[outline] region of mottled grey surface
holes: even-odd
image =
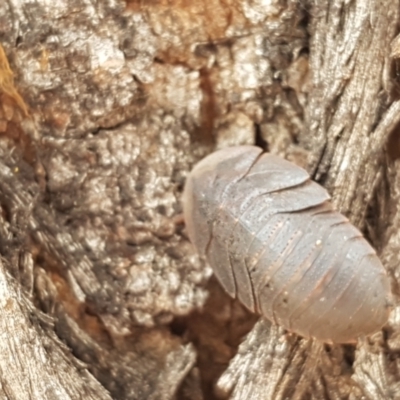
[[[8,49],[21,93],[31,109],[36,124],[31,133],[45,182],[43,197],[49,206],[47,212],[39,205],[34,212],[41,223],[34,226],[36,239],[58,259],[77,298],[90,304],[114,333],[129,333],[131,323],[146,326],[170,322],[173,316],[185,314],[203,303],[206,295],[202,286],[210,273],[196,258],[188,243],[175,233],[174,217],[180,213],[179,196],[185,175],[193,162],[190,140],[199,131],[201,140],[203,128],[218,129],[219,134],[212,139],[219,146],[254,142],[254,125],[273,115],[274,97],[265,101],[265,90],[278,90],[288,55],[300,49],[303,32],[292,28],[299,37],[281,47],[285,26],[274,21],[279,14],[283,21],[293,19],[295,10],[291,4],[286,10],[279,2],[266,8],[260,3],[243,3],[239,18],[226,28],[226,38],[208,46],[202,25],[187,38],[185,20],[179,25],[159,24],[167,19],[179,16],[179,10],[160,7],[158,12],[124,11],[123,3],[114,1],[53,3],[9,1],[0,5],[0,19],[11,19],[0,31],[3,45]],[[191,45],[183,65],[157,61],[167,50]],[[204,80],[209,81],[212,93],[204,89]],[[215,116],[206,114],[211,104]],[[271,51],[278,55],[271,59]]]
[[[399,121],[400,104],[393,90],[397,83],[389,73],[393,65],[390,56],[390,44],[396,34],[395,25],[398,21],[399,4],[395,2],[337,2],[332,6],[331,2],[316,3],[312,10],[310,64],[311,78],[309,103],[306,108],[306,124],[308,135],[301,136],[310,150],[310,170],[319,181],[324,182],[333,197],[333,203],[359,227],[366,225],[385,267],[392,278],[392,289],[395,295],[395,307],[391,314],[388,325],[381,332],[359,341],[356,348],[335,346],[322,348],[316,343],[306,343],[302,340],[293,342],[291,337],[284,336],[263,322],[259,322],[243,343],[230,365],[219,381],[217,386],[222,393],[232,399],[250,398],[257,399],[263,396],[262,388],[268,387],[267,399],[385,399],[398,397],[398,364],[397,360],[398,338],[398,291],[397,275],[398,263],[398,181],[393,171],[398,162],[388,158],[388,151],[395,159],[399,156],[396,126]],[[274,354],[273,361],[291,360],[286,366],[275,367],[265,353]],[[274,348],[280,340],[284,351],[277,353]],[[386,148],[389,135],[393,132],[395,137]],[[300,373],[293,372],[292,365]],[[247,377],[243,370],[250,371]]]
[[[76,296],[92,304],[103,319],[104,323],[117,333],[128,334],[132,323],[150,327],[157,323],[169,323],[174,315],[181,315],[202,304],[206,294],[200,286],[207,276],[207,269],[198,261],[187,241],[175,233],[174,216],[178,214],[178,186],[182,179],[181,172],[188,168],[188,153],[183,150],[189,147],[189,135],[178,127],[172,118],[153,115],[150,121],[142,121],[136,124],[127,124],[114,130],[101,131],[95,136],[90,136],[85,140],[44,138],[42,162],[47,173],[47,195],[55,214],[46,216],[41,210],[37,210],[43,229],[41,233],[50,237],[54,229],[58,231],[49,251],[56,253],[71,281]]]
[[[2,241],[1,251],[4,257],[18,258],[21,251],[32,259],[29,268],[12,271],[46,312],[54,317],[57,332],[115,398],[171,398],[193,365],[196,350],[182,338],[170,334],[168,324],[202,306],[207,296],[205,284],[212,271],[198,257],[182,232],[180,197],[185,177],[194,162],[213,148],[242,143],[253,143],[258,129],[268,137],[268,127],[278,114],[285,122],[282,128],[286,135],[280,146],[300,134],[302,110],[292,93],[302,87],[294,72],[286,71],[292,57],[297,58],[306,38],[304,29],[297,26],[298,14],[295,3],[250,1],[227,4],[217,2],[176,5],[124,3],[117,1],[83,1],[59,2],[6,0],[0,4],[0,37],[15,76],[18,90],[29,107],[30,115],[27,120],[5,101],[0,112],[0,128],[5,134],[2,140],[2,178],[0,199],[4,210],[4,224],[8,224],[17,236]],[[191,374],[183,387],[199,395],[199,375]],[[221,19],[209,18],[221,14]]]
[[[188,242],[180,220],[180,197],[184,180],[195,161],[217,148],[255,142],[304,166],[307,154],[297,143],[307,143],[315,172],[333,191],[335,203],[361,226],[372,187],[379,181],[379,161],[385,139],[397,120],[397,103],[381,118],[390,103],[389,46],[397,21],[398,2],[340,2],[329,8],[327,0],[312,7],[306,2],[278,0],[216,0],[189,2],[88,0],[61,2],[38,0],[7,0],[0,2],[0,39],[15,74],[16,86],[31,110],[27,119],[2,96],[0,103],[0,202],[1,206],[0,253],[8,261],[7,268],[22,284],[26,295],[53,317],[57,333],[71,348],[74,355],[86,361],[88,370],[118,399],[186,397],[201,398],[200,383],[210,370],[214,375],[207,381],[212,386],[225,363],[235,353],[235,338],[244,335],[235,321],[241,321],[226,298],[217,309],[211,301],[208,314],[199,314],[192,320],[184,316],[202,306],[207,296],[206,282],[211,270],[199,259]],[[360,393],[374,393],[372,387],[384,388],[383,370],[378,370],[368,347],[355,364],[357,378],[352,379],[351,357],[341,348],[334,348],[318,359],[317,345],[294,340],[280,355],[273,349],[271,360],[263,364],[264,342],[272,349],[287,339],[260,322],[244,343],[223,379],[233,389],[232,398],[247,390],[250,382],[262,382],[246,391],[246,398],[282,398],[298,387],[292,398],[360,398]],[[249,375],[235,373],[245,354],[251,365],[265,365]],[[221,326],[212,322],[210,332],[195,320],[225,321],[230,330],[222,335]],[[385,366],[385,342],[377,342],[374,352]],[[193,370],[196,353],[214,364],[203,363],[198,375]],[[42,380],[49,383],[52,373],[43,368]],[[196,350],[187,340],[197,333]],[[344,167],[349,163],[354,166],[347,175]],[[311,68],[307,59],[311,42]],[[302,365],[303,356],[312,361]],[[250,344],[259,342],[259,351]],[[203,354],[202,342],[209,346]],[[350,201],[356,193],[355,207]],[[60,347],[59,340],[50,346]]]

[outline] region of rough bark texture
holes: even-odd
[[[357,346],[328,346],[296,337],[250,313],[222,292],[204,261],[198,258],[186,237],[181,218],[180,198],[185,178],[193,163],[216,148],[252,142],[307,167],[316,179],[328,188],[337,207],[368,235],[391,275],[395,296],[399,291],[400,212],[399,141],[400,102],[398,93],[399,0],[322,1],[266,0],[151,1],[77,0],[56,3],[43,0],[5,0],[0,3],[0,63],[0,255],[0,321],[2,336],[0,393],[9,399],[211,399],[217,396],[233,399],[400,399],[398,353],[400,349],[400,313],[396,305],[387,328],[370,338],[361,338]]]

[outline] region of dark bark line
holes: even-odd
[[[5,267],[18,281],[1,272],[0,279],[14,310],[16,329],[9,329],[4,345],[2,370],[7,368],[7,354],[24,359],[41,380],[34,378],[27,385],[40,392],[48,381],[51,389],[37,398],[59,398],[109,398],[106,387],[114,398],[173,399],[182,381],[200,397],[197,374],[188,372],[195,364],[195,348],[184,338],[170,334],[171,318],[198,307],[204,300],[204,278],[208,274],[183,237],[176,234],[168,218],[178,209],[179,188],[192,162],[208,151],[211,145],[190,144],[189,132],[198,130],[202,95],[196,72],[207,70],[209,82],[219,90],[209,90],[213,106],[218,110],[204,126],[213,130],[213,140],[219,146],[253,142],[256,124],[260,143],[268,144],[270,150],[290,158],[304,157],[295,140],[308,145],[311,155],[310,171],[331,191],[335,204],[359,226],[363,226],[367,207],[384,174],[383,147],[399,119],[399,103],[392,96],[390,46],[398,21],[398,2],[330,1],[315,2],[309,12],[311,42],[310,57],[311,84],[306,86],[307,57],[300,54],[306,42],[304,28],[297,25],[303,17],[302,1],[280,1],[260,18],[265,8],[251,9],[254,2],[240,1],[240,8],[222,1],[217,10],[231,9],[231,22],[237,18],[237,36],[202,46],[214,19],[208,19],[205,31],[186,9],[155,8],[130,14],[111,1],[91,2],[70,1],[63,9],[54,8],[56,25],[41,24],[50,20],[41,1],[25,3],[9,0],[0,4],[0,17],[11,22],[0,26],[0,31],[20,75],[20,83],[35,112],[35,127],[21,120],[6,121],[24,126],[26,136],[34,143],[27,150],[13,137],[2,150],[0,172],[1,235],[0,248]],[[353,347],[325,346],[296,338],[260,319],[219,381],[216,390],[232,399],[290,399],[362,398],[386,399],[398,392],[396,366],[384,353],[398,353],[398,317],[394,317],[385,333],[360,342],[356,352]],[[392,212],[393,228],[383,242],[382,256],[397,280],[398,214]],[[30,395],[17,379],[20,370],[13,368],[5,377],[3,387],[10,399]],[[224,339],[211,329],[209,353],[219,362],[221,349],[230,355]],[[54,335],[52,321],[32,307],[31,299],[53,318],[56,333],[86,365],[79,364]],[[96,44],[107,44],[112,57],[99,68]],[[78,32],[93,51],[89,55],[83,46],[67,39],[70,32]],[[90,29],[82,31],[79,16],[90,16]],[[398,184],[394,172],[389,180],[396,200]],[[227,315],[226,304],[214,312],[222,321]],[[37,357],[47,351],[51,369]],[[302,129],[302,106],[306,112],[306,128]],[[38,56],[43,71],[37,71]],[[244,21],[253,25],[246,31]]]
[[[95,334],[94,338],[69,315],[80,298],[75,293],[73,287],[66,288],[68,281],[64,282],[64,287],[60,286],[61,279],[57,278],[58,288],[42,268],[33,267],[32,255],[27,249],[31,246],[43,246],[49,257],[54,257],[65,261],[70,258],[64,247],[54,237],[67,234],[51,220],[51,212],[45,204],[40,201],[39,186],[33,181],[29,168],[25,172],[20,159],[10,157],[2,152],[0,166],[0,202],[8,218],[1,217],[1,230],[0,253],[8,260],[12,260],[15,264],[7,263],[7,268],[19,281],[9,278],[6,271],[2,266],[0,277],[11,279],[9,291],[15,297],[12,291],[17,290],[21,297],[20,305],[21,313],[37,315],[36,320],[44,319],[49,322],[45,330],[35,325],[30,329],[35,332],[38,350],[42,346],[47,346],[50,353],[57,357],[64,353],[66,366],[50,358],[49,363],[57,363],[65,375],[52,367],[48,372],[46,363],[36,371],[36,366],[40,365],[39,354],[33,353],[20,355],[14,349],[15,345],[9,347],[10,357],[20,358],[22,365],[26,363],[28,370],[32,368],[32,375],[38,374],[41,385],[55,387],[45,394],[42,387],[36,388],[37,382],[24,383],[24,387],[7,383],[9,378],[5,374],[3,381],[10,399],[24,398],[32,393],[38,398],[53,399],[58,386],[66,385],[65,393],[61,393],[57,399],[110,398],[107,389],[111,392],[114,398],[172,399],[175,395],[180,383],[195,364],[195,352],[191,344],[183,345],[165,329],[159,333],[155,330],[147,332],[136,329],[131,340],[123,341],[117,346],[118,334],[112,341],[100,321],[93,321],[89,324],[96,327],[90,332]],[[14,330],[15,340],[25,341],[29,326],[25,330],[21,322]],[[68,299],[70,310],[65,309],[64,305],[66,298],[62,299],[59,293],[67,291],[75,294]],[[19,165],[18,179],[11,168],[4,161],[11,165]],[[47,315],[44,315],[30,303],[33,299]],[[18,321],[15,313],[13,318],[5,316],[4,324],[8,318],[13,325]],[[16,376],[24,371],[25,367],[19,366],[13,372]],[[78,269],[82,281],[91,278]],[[4,328],[4,336],[11,335],[11,328]],[[30,294],[31,300],[25,299],[26,293]],[[7,291],[4,295],[5,300],[10,295]],[[163,345],[159,350],[156,349],[162,341]],[[25,391],[29,384],[32,389]],[[68,345],[67,349],[60,339]],[[69,377],[75,381],[69,383]],[[96,376],[98,382],[89,372]],[[81,377],[76,379],[75,373]],[[104,331],[99,336],[98,331]],[[111,381],[110,375],[115,376]]]
[[[77,361],[72,355],[69,349],[55,336],[53,320],[36,309],[26,297],[18,282],[10,276],[6,270],[11,267],[6,263],[0,263],[0,303],[1,355],[0,361],[1,381],[1,395],[10,400],[19,400],[36,398],[53,400],[58,399],[111,399],[110,395],[88,371],[85,364]]]
[[[10,399],[29,399],[33,398],[48,399],[111,399],[109,393],[89,372],[86,364],[77,360],[72,354],[70,349],[54,333],[55,320],[38,309],[34,293],[34,262],[28,238],[29,226],[32,221],[32,211],[38,196],[38,189],[29,170],[25,164],[2,149],[0,157],[0,202],[2,209],[0,220],[0,252],[2,256],[0,267],[0,284],[1,288],[0,321],[2,336],[1,379],[2,395]]]
[[[183,345],[166,329],[161,332],[139,332],[129,340],[118,341],[118,337],[108,341],[104,339],[100,340],[87,332],[69,315],[58,297],[57,289],[45,271],[38,269],[36,273],[36,288],[40,303],[46,312],[54,318],[54,327],[57,334],[73,351],[75,356],[80,360],[84,360],[88,368],[103,386],[107,388],[116,399],[147,399],[151,400],[166,399],[173,399],[180,384],[192,368],[195,362],[195,351],[190,343]],[[164,348],[168,346],[167,354],[158,344],[162,341]]]
[[[108,390],[115,399],[172,399],[196,360],[193,346],[170,332],[168,325],[175,313],[184,313],[203,301],[206,292],[201,286],[205,274],[203,266],[194,256],[188,244],[176,231],[172,216],[176,204],[176,185],[191,156],[187,155],[188,136],[178,118],[151,105],[143,115],[139,113],[148,96],[144,100],[140,91],[141,79],[132,76],[132,69],[145,81],[155,54],[154,37],[143,14],[124,14],[125,3],[112,1],[55,3],[49,8],[40,1],[18,2],[12,0],[0,3],[0,36],[19,78],[18,83],[32,110],[32,120],[26,120],[9,104],[1,101],[0,176],[1,232],[0,252],[6,260],[27,259],[22,264],[7,262],[7,269],[25,286],[20,290],[55,319],[49,333],[55,329],[60,339],[67,343],[76,358],[71,355],[67,362],[77,361],[78,369],[70,368],[70,383],[64,364],[55,362],[65,373],[62,384],[57,382],[57,367],[53,367],[54,376],[39,368],[44,386],[51,379],[66,387],[57,398],[66,400],[71,390],[75,398],[109,398]],[[13,383],[22,396],[29,396],[36,382],[19,389],[17,377]],[[58,346],[65,350],[60,340],[55,339],[47,349],[57,355]],[[98,56],[106,53],[111,64],[99,63]],[[162,143],[159,154],[154,153],[154,143]],[[68,36],[76,33],[83,46]],[[122,62],[122,70],[114,68],[116,60]],[[35,398],[56,398],[50,393]],[[161,183],[158,189],[153,183],[157,178]],[[10,399],[14,387],[10,385]]]
[[[384,146],[395,125],[399,122],[398,104],[392,93],[393,84],[391,50],[391,44],[397,32],[399,5],[398,1],[370,2],[355,1],[348,3],[343,1],[327,2],[315,2],[312,10],[310,59],[311,77],[311,89],[307,106],[306,129],[308,133],[308,146],[311,150],[310,168],[316,179],[323,182],[332,195],[334,203],[341,211],[348,213],[352,221],[359,226],[363,225],[366,209],[372,197],[383,156]]]
[[[386,144],[389,136],[400,121],[400,102],[392,95],[393,79],[391,72],[390,44],[397,33],[399,2],[370,2],[318,1],[313,3],[310,13],[311,18],[310,69],[311,81],[306,113],[306,122],[302,138],[310,153],[310,170],[316,179],[323,182],[332,195],[334,204],[360,227],[364,226],[367,209],[376,193],[384,171]],[[398,388],[397,379],[390,356],[386,356],[388,345],[393,351],[397,343],[398,318],[395,310],[388,327],[370,338],[360,340],[356,348],[349,346],[323,346],[316,342],[293,338],[265,321],[260,321],[242,344],[226,372],[221,377],[216,387],[231,399],[281,399],[288,398],[295,399],[356,398],[387,399],[392,397]],[[393,265],[395,257],[393,251],[398,255],[398,235],[392,231],[389,235],[390,248],[383,246],[383,260],[392,259],[393,275],[398,276],[398,267]],[[389,214],[382,214],[381,218],[387,218]],[[393,229],[399,230],[395,222]]]

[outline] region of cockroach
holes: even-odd
[[[278,156],[263,152],[261,148],[254,146],[240,146],[223,149],[211,154],[197,164],[187,178],[183,196],[184,217],[189,237],[199,253],[207,259],[220,283],[229,295],[238,299],[250,310],[261,314],[269,320],[303,337],[312,338],[328,343],[354,343],[358,337],[369,335],[377,331],[388,321],[391,305],[390,282],[385,270],[374,250],[360,232],[341,214],[333,208],[328,192],[320,185],[312,180],[305,170]]]

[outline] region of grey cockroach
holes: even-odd
[[[237,297],[250,310],[260,313],[273,322],[304,337],[312,337],[325,342],[347,343],[354,342],[357,338],[377,331],[387,322],[390,310],[391,298],[390,282],[375,252],[362,235],[345,217],[332,208],[327,191],[320,185],[312,181],[305,170],[277,156],[263,152],[260,148],[253,146],[239,146],[218,151],[210,155],[197,164],[187,179],[183,196],[184,214],[189,236],[199,253],[207,258],[224,289],[233,297]]]

